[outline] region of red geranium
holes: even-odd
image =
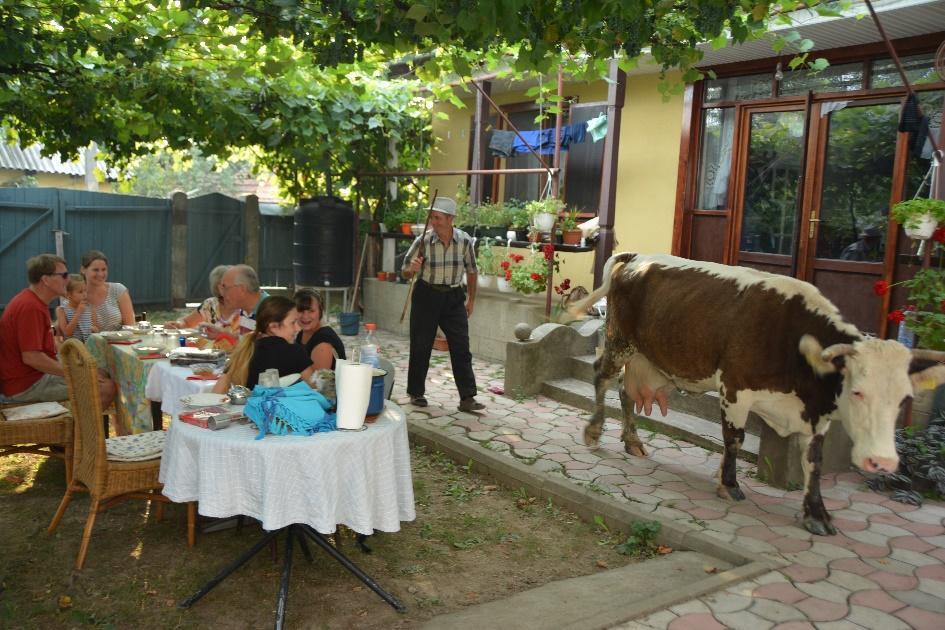
[[[902,310],[894,310],[889,313],[887,317],[888,320],[895,323],[901,323],[905,320],[905,316]]]
[[[931,239],[940,243],[945,244],[945,228],[937,228],[933,233]]]
[[[500,265],[500,267],[504,270],[508,270],[510,266],[510,262],[508,261],[502,261]]]
[[[542,277],[540,274],[536,273],[531,273],[531,279],[537,281],[542,279]]]
[[[511,275],[512,273],[510,269],[506,269],[505,272],[505,277],[506,281],[509,281],[511,279]]]
[[[879,280],[874,283],[873,288],[873,292],[878,296],[882,296],[889,292],[889,283],[884,280]]]
[[[549,243],[550,244],[544,244],[542,248],[545,260],[549,261],[553,259],[555,250],[554,245]]]

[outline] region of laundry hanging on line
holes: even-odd
[[[602,113],[597,116],[586,123],[587,127],[587,132],[595,143],[606,137],[608,130],[608,119],[606,113]]]
[[[554,153],[555,128],[525,131],[520,132],[520,136],[511,131],[501,130],[494,131],[490,140],[489,147],[492,157],[511,157],[524,154],[530,154],[529,146],[541,155],[549,155]],[[587,131],[587,122],[564,126],[561,128],[560,149],[565,152],[570,144],[584,142]]]

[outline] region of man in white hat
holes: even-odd
[[[437,197],[434,201],[430,219],[431,230],[417,237],[404,257],[407,262],[402,271],[405,278],[419,274],[412,293],[410,323],[410,353],[407,386],[407,392],[414,406],[425,407],[428,403],[424,396],[426,379],[434,340],[438,326],[446,334],[454,378],[460,397],[459,410],[469,412],[484,409],[484,405],[475,400],[477,389],[469,344],[468,319],[473,312],[477,283],[477,271],[473,239],[469,235],[453,226],[456,213],[456,202],[449,198]],[[465,273],[466,291],[461,283]]]

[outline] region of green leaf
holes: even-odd
[[[419,22],[423,21],[430,12],[430,8],[423,4],[415,3],[410,6],[405,17],[412,20]]]

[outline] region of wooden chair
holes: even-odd
[[[73,461],[73,419],[71,413],[67,412],[53,417],[33,420],[7,421],[3,411],[28,403],[0,403],[0,456],[22,453],[33,453],[64,460],[66,481],[67,486],[72,481]]]
[[[157,520],[161,519],[164,503],[171,501],[161,494],[162,485],[158,480],[161,458],[137,462],[120,462],[107,460],[102,413],[99,395],[96,363],[82,344],[71,338],[60,348],[60,360],[64,366],[74,420],[75,460],[73,478],[48,529],[49,534],[55,531],[69,503],[74,492],[85,491],[90,493],[91,501],[79,551],[75,566],[76,570],[82,570],[97,514],[132,497],[157,502]],[[195,506],[191,502],[188,506],[188,541],[191,546],[194,534]]]

